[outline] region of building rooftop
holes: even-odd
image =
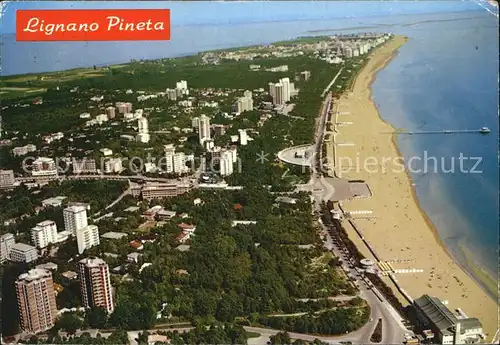
[[[182,244],[178,246],[174,249],[181,251],[182,252],[189,251],[190,247],[190,245],[189,245]]]
[[[50,225],[55,224],[55,222],[51,220],[46,220],[41,222],[40,222],[35,225],[40,226],[46,226]]]
[[[61,204],[63,200],[67,198],[66,196],[55,196],[57,197],[48,198],[42,201],[42,205],[59,205]]]
[[[68,279],[73,279],[77,278],[78,274],[76,272],[72,271],[66,271],[60,274],[62,275],[62,276]]]
[[[26,273],[20,275],[18,279],[18,281],[22,281],[23,280],[27,282],[29,282],[43,278],[51,277],[51,274],[48,270],[35,268],[30,270]]]
[[[43,264],[38,265],[35,267],[36,269],[51,270],[57,270],[58,266],[58,265],[52,262],[48,262]]]
[[[467,330],[473,329],[477,329],[481,328],[482,330],[482,325],[480,321],[476,318],[466,318],[464,319],[459,319],[458,322],[460,322],[461,326],[461,333],[463,333]]]
[[[84,206],[80,205],[73,205],[65,208],[64,211],[75,212],[79,212],[87,210],[88,209]]]
[[[34,250],[36,250],[36,247],[27,244],[21,243],[16,243],[11,245],[11,250],[15,250],[14,249],[19,251],[26,252]]]
[[[415,305],[422,311],[439,330],[443,331],[455,325],[459,321],[455,315],[436,297],[432,297],[426,294],[419,298],[414,301]]]
[[[86,266],[91,267],[98,267],[102,265],[106,265],[106,262],[103,260],[99,258],[95,257],[91,258],[85,258],[79,261],[79,263],[85,264]]]
[[[128,235],[127,233],[117,232],[107,232],[101,235],[102,238],[111,239],[120,239],[124,237],[127,237]]]
[[[1,234],[1,239],[3,240],[7,240],[12,238],[16,238],[15,237],[12,233],[6,233],[2,235]]]
[[[127,257],[128,258],[136,260],[141,256],[142,256],[142,254],[135,252],[128,254]]]

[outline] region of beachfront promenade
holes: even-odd
[[[395,262],[393,273],[383,278],[397,293],[396,283],[406,296],[396,293],[403,304],[426,293],[447,302],[450,309],[462,308],[469,317],[478,317],[489,342],[497,332],[497,304],[454,260],[443,247],[433,225],[420,208],[413,185],[405,170],[362,169],[362,163],[355,169],[348,169],[334,165],[344,179],[366,181],[372,192],[371,198],[356,198],[342,201],[341,206],[345,215],[360,210],[370,211],[370,217],[355,219],[343,219],[342,223],[349,237],[364,256],[376,262]],[[340,97],[332,122],[334,129],[328,141],[328,154],[331,161],[339,161],[343,158],[348,158],[354,163],[358,158],[361,163],[371,160],[378,162],[378,168],[385,157],[401,157],[393,141],[394,134],[412,135],[396,130],[380,118],[376,106],[372,103],[370,86],[376,73],[393,57],[395,51],[407,41],[401,37],[397,37],[373,53],[366,65],[359,73],[351,90]],[[439,192],[439,186],[433,186],[434,191]],[[435,131],[450,135],[449,131]],[[421,134],[439,134],[432,131]]]
[[[331,200],[344,200],[356,197],[368,197],[372,194],[366,184],[357,182],[353,184],[347,180],[338,178],[324,177],[322,171],[323,165],[322,148],[326,132],[327,121],[331,114],[333,101],[332,94],[328,93],[322,104],[316,127],[315,142],[313,146],[302,146],[289,148],[280,152],[277,157],[287,163],[303,166],[311,169],[311,177],[308,183],[296,186],[296,190],[311,192],[315,202],[315,209],[319,211],[323,202]],[[376,326],[376,320],[381,319],[383,323],[382,343],[401,343],[404,339],[404,334],[409,332],[402,323],[402,318],[384,297],[375,287],[369,286],[369,282],[363,277],[355,277],[355,281],[360,290],[360,296],[370,305],[371,311],[370,319],[375,320],[366,324],[360,329],[345,336],[339,337],[317,337],[324,342],[337,343],[341,341],[349,341],[357,343],[371,343],[370,338]],[[342,268],[346,275],[349,275],[350,269],[347,263],[349,259],[344,252],[332,239],[329,229],[320,220],[326,240],[324,246],[342,260]],[[311,341],[316,337],[308,336],[304,337],[296,334],[290,334],[291,338]],[[303,153],[307,152],[307,158]]]

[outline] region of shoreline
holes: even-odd
[[[388,254],[393,255],[398,249],[402,252],[410,247],[403,249],[399,242],[394,242],[394,234],[390,234],[391,239],[381,238],[379,233],[375,238],[371,231],[381,229],[385,231],[392,226],[403,239],[420,243],[427,251],[428,257],[437,256],[439,260],[427,258],[427,263],[423,265],[425,258],[420,258],[421,254],[417,248],[410,251],[415,259],[416,269],[425,266],[424,273],[397,274],[396,278],[400,286],[413,298],[417,298],[421,295],[427,293],[449,301],[451,309],[460,307],[469,313],[468,317],[478,317],[483,324],[484,331],[490,338],[495,332],[494,321],[498,317],[493,313],[496,308],[496,302],[491,295],[486,292],[480,282],[456,259],[440,238],[436,228],[421,206],[419,202],[413,180],[408,171],[404,168],[404,181],[389,180],[391,176],[385,178],[379,174],[375,175],[353,175],[358,177],[364,177],[371,189],[375,184],[375,190],[380,189],[386,191],[383,187],[389,186],[396,181],[401,185],[399,195],[402,199],[409,198],[405,206],[405,211],[418,219],[422,228],[419,232],[420,237],[407,231],[403,236],[400,230],[401,225],[413,226],[414,222],[398,219],[394,214],[400,211],[392,207],[379,208],[379,213],[374,209],[375,217],[394,218],[392,223],[380,225],[376,221],[356,220],[357,226],[361,228],[365,238],[376,250],[377,254],[385,260],[391,260]],[[358,116],[366,115],[370,118],[364,118],[363,124],[364,128],[356,135],[365,134],[374,128],[389,129],[394,132],[395,128],[383,119],[372,98],[372,84],[376,78],[376,74],[387,65],[398,52],[399,47],[406,43],[407,39],[397,35],[394,42],[389,42],[370,55],[370,59],[358,73],[348,94],[341,97],[340,106],[344,111],[359,108],[346,119],[342,114],[343,119],[353,121]],[[397,144],[397,134],[390,134],[390,146],[380,134],[372,138],[370,153],[374,156],[381,156],[378,151],[379,146],[385,145],[383,149],[396,157],[404,157],[401,153]],[[377,203],[387,201],[375,193],[371,198],[362,201],[355,200],[342,204],[348,210],[370,210]],[[432,278],[434,269],[441,272],[442,276],[438,274],[438,280],[449,280],[443,289],[441,285],[436,288],[429,282],[425,288],[422,283],[423,277],[427,275],[430,267]],[[351,129],[360,125],[356,124],[347,127],[341,126],[336,136],[342,137],[358,146],[355,134]],[[335,147],[334,152],[340,156],[350,156],[343,147]],[[453,285],[452,275],[458,285],[456,289],[450,288],[450,291],[442,291]],[[364,103],[365,107],[353,105],[352,98],[356,98],[356,103]],[[476,306],[471,306],[471,300],[467,301],[469,294],[473,295],[472,299]],[[460,293],[460,288],[465,286],[468,294]],[[361,83],[366,90],[356,90]],[[398,208],[398,198],[394,198],[396,208]],[[352,231],[348,231],[350,236],[358,236]],[[361,145],[361,152],[366,153],[366,149]],[[348,171],[348,177],[354,179],[352,174]],[[367,144],[368,140],[363,138],[363,144]],[[373,176],[380,176],[375,182]],[[431,244],[429,235],[433,237]],[[392,240],[393,244],[386,244]],[[360,249],[365,254],[366,250]]]

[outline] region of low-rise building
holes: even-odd
[[[175,196],[183,194],[187,192],[191,189],[191,186],[187,184],[180,184],[158,183],[147,183],[142,185],[133,187],[131,188],[131,192],[134,197],[142,196],[143,199],[147,200],[158,199]]]
[[[459,318],[442,303],[438,298],[424,295],[414,301],[413,305],[416,312],[418,325],[422,329],[425,339],[435,344],[472,344],[480,342],[484,337],[481,322],[476,318]]]
[[[162,209],[156,213],[156,217],[160,220],[168,220],[176,216],[176,212],[174,211],[173,211]]]
[[[74,159],[73,160],[73,173],[78,174],[95,173],[97,172],[97,168],[95,159],[91,159],[85,158],[80,160]]]
[[[21,243],[13,243],[10,248],[10,260],[16,262],[22,262],[29,263],[38,260],[38,252],[36,247],[27,244]]]
[[[62,205],[64,200],[64,199],[68,198],[65,196],[56,196],[58,197],[54,197],[46,199],[42,201],[42,206],[47,207],[47,206],[54,207],[58,207]]]
[[[54,159],[45,157],[40,157],[33,161],[32,166],[32,170],[31,172],[32,176],[40,177],[41,176],[57,176],[58,174],[58,170],[55,162]]]
[[[107,232],[103,234],[102,233],[101,238],[118,240],[122,238],[127,237],[128,235],[127,233],[119,232]]]
[[[14,185],[15,181],[14,174],[13,170],[0,170],[0,188],[12,187]]]
[[[289,204],[295,204],[297,203],[297,199],[289,197],[281,196],[280,196],[275,199],[276,203],[277,202]]]
[[[142,254],[135,252],[127,255],[127,261],[133,263],[138,263],[139,259],[142,255]]]

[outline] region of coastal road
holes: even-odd
[[[342,340],[360,343],[370,343],[370,338],[376,326],[378,318],[382,319],[382,343],[397,344],[401,344],[404,339],[404,334],[408,332],[402,323],[402,319],[399,315],[378,290],[362,276],[357,274],[357,272],[349,267],[349,262],[350,258],[347,251],[343,251],[340,247],[336,245],[331,236],[328,228],[322,223],[320,219],[326,238],[324,246],[342,260],[342,268],[347,275],[353,276],[354,272],[355,281],[360,291],[360,297],[367,301],[371,309],[370,319],[374,319],[358,330],[347,335],[348,339]],[[328,116],[332,109],[332,94],[330,91],[325,98],[322,105],[316,130],[314,159],[311,163],[312,175],[306,187],[313,188],[312,194],[315,199],[316,210],[320,208],[321,202],[325,200],[332,191],[333,187],[325,180],[322,173],[317,169],[323,169],[322,148],[326,124]],[[340,75],[341,69],[334,80]],[[315,194],[314,190],[318,190]]]
[[[329,230],[320,219],[320,223],[323,228],[326,239],[324,243],[325,248],[329,250],[342,261],[342,268],[346,275],[354,276],[356,284],[359,290],[359,297],[363,298],[370,305],[371,311],[370,318],[374,320],[357,331],[349,334],[356,342],[365,343],[370,343],[370,338],[375,328],[378,319],[382,318],[382,343],[387,344],[401,344],[404,339],[404,334],[409,332],[402,323],[402,319],[397,312],[376,288],[365,278],[357,273],[353,268],[349,267],[350,258],[348,254],[335,244],[330,234]]]

